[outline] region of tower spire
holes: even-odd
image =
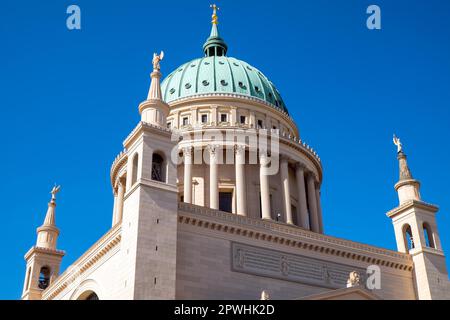
[[[414,179],[407,163],[407,157],[403,150],[403,146],[399,138],[395,134],[393,138],[393,142],[397,147],[397,158],[399,162],[399,180],[395,186],[395,188],[398,194],[400,205],[410,200],[421,200],[419,189],[420,189],[420,182]]]
[[[214,25],[218,25],[218,18],[217,11],[221,9],[215,4],[213,4],[209,6],[213,9],[212,20],[212,24]]]
[[[56,249],[57,238],[59,235],[59,230],[56,226],[55,221],[56,195],[56,194],[60,192],[61,187],[55,185],[50,193],[52,194],[51,200],[48,204],[48,209],[44,221],[43,225],[37,229],[37,239],[36,246],[38,247],[52,249]]]
[[[162,94],[161,90],[160,81],[162,75],[160,71],[160,63],[164,58],[164,51],[160,51],[162,52],[158,55],[154,53],[152,62],[153,66],[153,71],[151,74],[151,84],[147,100],[162,100]]]
[[[395,186],[399,199],[399,206],[388,212],[387,216],[392,219],[398,251],[410,254],[413,262],[414,282],[417,296],[420,300],[429,299],[448,299],[450,285],[446,266],[445,257],[440,240],[436,218],[438,207],[422,201],[419,193],[420,183],[412,177],[400,139],[394,135],[393,141],[397,148],[397,156],[399,163],[399,180]]]
[[[213,9],[212,20],[212,26],[209,38],[208,38],[203,47],[206,56],[225,56],[227,52],[228,48],[224,40],[220,37],[218,27],[218,16],[217,12],[221,9],[215,4],[209,5]]]
[[[52,195],[43,224],[37,230],[37,238],[36,245],[29,250],[25,255],[25,259],[27,263],[24,286],[22,297],[23,300],[40,300],[42,297],[42,292],[53,283],[58,276],[61,262],[64,255],[64,251],[58,250],[56,247],[59,234],[59,230],[56,226],[55,221],[56,195],[60,191],[61,187],[55,185],[50,193]]]
[[[169,113],[169,108],[168,104],[163,101],[162,93],[161,89],[160,80],[162,76],[160,63],[164,58],[164,50],[159,55],[154,53],[152,62],[153,66],[153,71],[151,74],[151,82],[147,100],[141,103],[139,107],[139,112],[140,112],[142,121],[151,124],[161,127],[166,127],[166,119]]]

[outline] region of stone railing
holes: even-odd
[[[127,158],[127,152],[125,149],[119,153],[116,157],[111,166],[110,173],[111,183],[113,187],[114,189],[114,187],[116,176],[122,165],[126,162]]]

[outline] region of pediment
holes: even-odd
[[[382,300],[381,298],[369,290],[365,288],[360,286],[361,287],[355,287],[332,290],[313,295],[304,297],[298,300]]]

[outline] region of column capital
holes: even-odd
[[[218,151],[221,149],[221,145],[217,144],[210,144],[206,146],[206,148],[210,154],[211,155],[216,156]]]
[[[220,149],[221,147],[221,145],[219,144],[208,144],[206,147],[206,148],[209,152],[213,152],[213,153]]]
[[[313,179],[315,183],[316,182],[318,181],[318,180],[315,173],[311,170],[307,169],[305,169],[305,175],[307,179]]]
[[[185,146],[181,148],[181,149],[183,153],[183,155],[191,154],[193,149],[193,147],[191,146]]]
[[[234,146],[235,154],[241,154],[246,151],[246,146],[244,145],[236,145]]]
[[[266,150],[260,150],[259,153],[260,165],[265,166],[269,164],[269,155]]]
[[[284,154],[280,154],[279,157],[281,162],[288,162],[291,158],[288,156]]]
[[[307,169],[307,166],[304,164],[300,162],[297,162],[295,165],[295,169],[298,170],[303,170],[305,173]]]

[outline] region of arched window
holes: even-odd
[[[435,248],[434,240],[433,238],[433,234],[431,228],[428,223],[423,223],[423,228],[424,232],[425,242],[426,246],[431,248]]]
[[[50,274],[51,276],[50,268],[46,266],[45,266],[41,268],[40,273],[38,287],[43,290],[47,288],[50,284]]]
[[[403,228],[403,232],[405,244],[405,248],[408,250],[414,249],[415,245],[414,246],[414,241],[410,225],[406,224]]]
[[[137,181],[138,171],[139,155],[137,154],[135,154],[133,159],[132,168],[132,176],[131,185],[134,185]]]
[[[165,181],[164,158],[159,154],[158,153],[154,153],[152,157],[152,166],[151,179],[156,181],[165,182]]]
[[[89,296],[87,296],[85,300],[99,300],[99,298],[95,292],[91,292],[93,293],[89,294]]]
[[[87,290],[88,291],[84,291],[82,294],[78,296],[77,300],[100,300],[98,296],[95,292],[91,290]]]

